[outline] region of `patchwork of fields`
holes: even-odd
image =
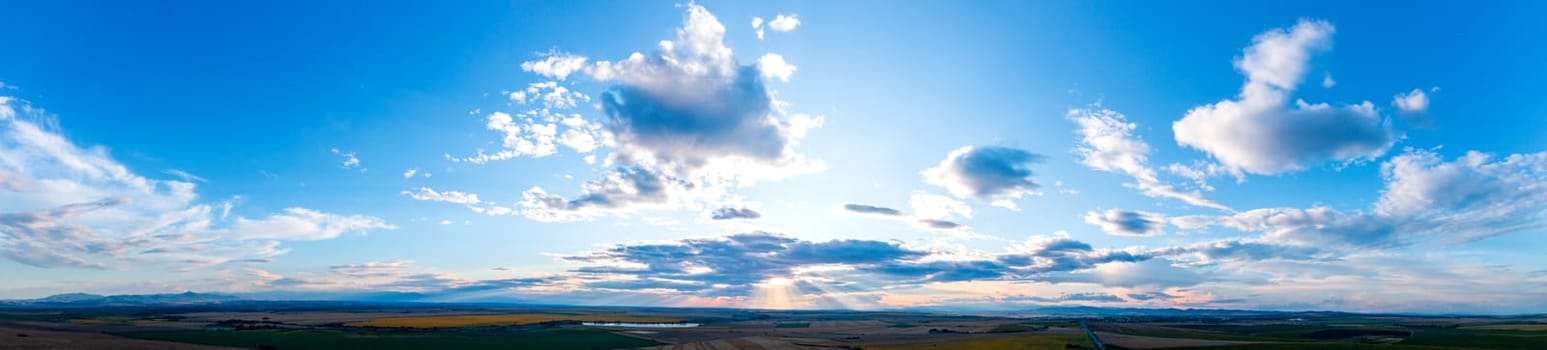
[[[119,333],[119,335],[130,338],[246,348],[253,349],[364,349],[381,350],[412,349],[508,349],[517,348],[590,350],[648,347],[661,344],[653,341],[619,335],[604,330],[584,329],[567,329],[541,332],[521,333],[470,334],[448,333],[402,334],[357,333],[332,330],[259,330],[216,332],[212,331],[154,331]]]
[[[680,318],[646,316],[609,315],[582,315],[542,314],[533,313],[527,314],[452,315],[394,317],[379,318],[366,321],[346,323],[345,326],[358,327],[388,327],[433,328],[483,326],[502,325],[520,325],[559,321],[592,322],[668,323],[683,322]]]
[[[516,349],[579,350],[637,348],[668,350],[878,349],[891,350],[954,349],[1095,349],[1079,323],[1083,319],[1109,349],[1377,349],[1400,350],[1460,349],[1547,349],[1547,322],[1540,318],[1375,316],[1310,314],[1289,319],[1280,315],[1237,317],[1070,317],[1010,318],[885,312],[635,308],[519,307],[432,305],[420,307],[332,308],[309,306],[303,308],[187,309],[125,308],[38,310],[0,310],[0,329],[13,335],[0,337],[0,348],[9,349],[423,349]],[[641,323],[692,323],[681,328],[646,328]],[[583,322],[622,322],[626,324],[588,325]]]

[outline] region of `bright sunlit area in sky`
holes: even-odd
[[[76,292],[101,294],[214,293],[257,299],[872,310],[1061,306],[1494,314],[1547,313],[1547,104],[1539,85],[1547,78],[1545,6],[1531,2],[1373,4],[1331,1],[949,1],[694,1],[215,2],[21,1],[1,4],[0,39],[0,299],[29,299]]]

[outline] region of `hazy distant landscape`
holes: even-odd
[[[1072,307],[1034,307],[998,315],[909,311],[773,310],[703,308],[599,307],[316,301],[266,301],[207,294],[184,294],[107,296],[72,294],[34,300],[7,300],[0,309],[0,349],[427,349],[692,349],[697,350],[832,349],[1096,349],[1097,340],[1107,349],[1538,349],[1547,343],[1547,315],[1493,316],[1368,315],[1332,312],[1283,312]]]

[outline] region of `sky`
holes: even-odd
[[[217,3],[82,1],[7,3],[0,47],[0,298],[33,298],[68,292],[115,294],[197,291],[281,299],[409,298],[416,301],[867,309],[923,307],[1019,309],[1053,305],[1492,314],[1547,313],[1547,111],[1536,82],[1547,79],[1540,4],[1528,2],[1443,3],[1247,2],[990,1],[969,3],[776,1],[772,2],[374,2],[368,5],[307,2]]]

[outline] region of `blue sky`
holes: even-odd
[[[0,297],[27,298],[62,292],[137,293],[194,290],[265,296],[341,297],[367,291],[417,292],[435,301],[507,300],[605,304],[865,309],[930,305],[1085,305],[1503,313],[1547,311],[1546,221],[1547,201],[1547,120],[1533,82],[1547,78],[1535,4],[1499,2],[1458,9],[1430,2],[1385,6],[1328,2],[1227,3],[1001,2],[938,4],[707,1],[698,3],[646,2],[379,3],[364,7],[302,2],[253,4],[83,3],[10,4],[0,51],[0,138]]]

